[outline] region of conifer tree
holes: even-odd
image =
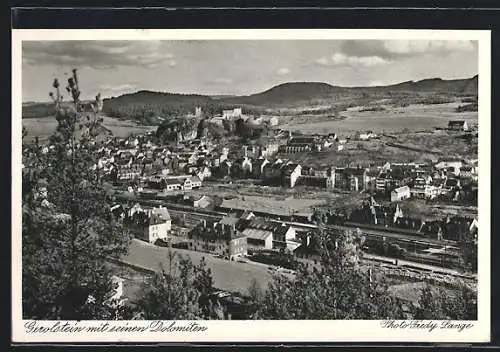
[[[210,294],[213,289],[213,281],[210,270],[206,268],[205,260],[201,261],[199,265],[194,265],[190,259],[179,256],[170,247],[167,256],[168,268],[162,267],[160,271],[154,274],[150,282],[144,284],[135,303],[139,312],[144,319],[152,320],[156,319],[169,320],[224,319],[224,313],[219,302],[210,299]]]
[[[65,101],[57,78],[53,83],[54,92],[49,94],[53,102],[57,128],[47,145],[40,145],[37,141],[24,147],[23,158],[23,317],[42,319],[112,319],[120,317],[115,304],[110,301],[114,287],[110,272],[106,264],[107,258],[120,256],[127,251],[130,238],[120,222],[112,217],[106,194],[102,186],[101,172],[97,162],[97,151],[101,146],[97,139],[102,131],[100,112],[103,104],[99,93],[90,104],[82,104],[78,73],[74,68],[65,88],[71,100]]]
[[[388,292],[388,286],[382,273],[378,272],[373,268],[367,268],[359,266],[359,248],[362,240],[356,232],[348,231],[333,232],[329,229],[324,229],[324,223],[319,223],[320,231],[311,239],[311,243],[315,244],[321,255],[322,270],[310,270],[300,265],[295,277],[291,279],[281,275],[276,276],[269,286],[265,294],[263,311],[262,315],[264,319],[394,319],[403,318],[403,311],[400,302]]]

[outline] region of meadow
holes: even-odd
[[[298,131],[305,133],[353,133],[357,131],[366,131],[370,130],[377,133],[384,132],[399,132],[405,129],[414,130],[420,130],[431,129],[437,127],[446,127],[449,120],[464,120],[469,123],[478,124],[478,112],[470,111],[457,113],[456,108],[462,103],[458,102],[453,103],[437,104],[418,104],[401,107],[384,106],[385,110],[381,111],[364,111],[363,107],[356,107],[350,108],[340,113],[346,119],[332,119],[331,116],[324,116],[323,121],[318,121],[318,116],[311,122],[306,122],[302,119],[298,120],[290,116],[280,118],[280,128],[287,130]]]

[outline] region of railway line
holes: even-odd
[[[326,229],[337,230],[345,230],[360,229],[364,236],[380,239],[391,239],[406,245],[411,243],[412,245],[424,244],[432,248],[439,248],[447,246],[455,246],[457,241],[441,240],[428,237],[421,233],[414,231],[402,229],[390,228],[374,225],[348,222],[341,225],[326,225]],[[201,219],[217,220],[224,216],[228,215],[229,212],[225,212],[198,208],[168,202],[164,200],[152,199],[142,199],[140,198],[135,200],[143,205],[152,206],[157,206],[161,205],[165,207],[174,214],[181,215],[184,213],[189,213],[191,217],[199,217]],[[318,228],[315,224],[286,220],[281,217],[268,214],[270,219],[282,222],[294,226],[297,230],[310,231]]]
[[[428,271],[423,267],[428,266],[438,267],[444,270],[452,270],[457,266],[459,254],[453,251],[457,244],[455,241],[441,240],[427,237],[423,234],[408,230],[401,229],[387,228],[380,226],[365,224],[361,224],[349,222],[341,225],[326,225],[325,228],[337,231],[359,229],[366,239],[366,242],[374,244],[384,242],[397,244],[408,250],[409,255],[405,262],[407,267],[413,267],[417,270],[422,271]],[[183,220],[184,226],[193,227],[203,221],[218,221],[224,216],[228,215],[229,212],[203,209],[179,204],[171,203],[164,200],[152,199],[143,199],[139,198],[134,200],[145,206],[163,206],[168,209],[172,217],[176,217]],[[283,219],[274,217],[270,214],[269,218],[293,226],[299,231],[310,231],[318,228],[315,224],[285,220]],[[438,254],[428,254],[427,250],[439,250]],[[387,261],[394,262],[396,258],[386,258]]]

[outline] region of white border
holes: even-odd
[[[135,30],[104,30],[96,29],[74,30],[22,30],[12,29],[12,36],[12,205],[12,338],[14,342],[183,342],[344,342],[488,342],[490,338],[490,130],[491,75],[490,30],[416,30],[320,29],[316,30],[278,29],[229,29],[213,30],[201,29]],[[22,40],[97,40],[213,40],[217,39],[236,40],[258,39],[263,40],[328,40],[351,39],[475,40],[479,41],[479,180],[479,218],[478,321],[474,322],[474,327],[463,331],[435,329],[431,332],[415,330],[381,328],[380,321],[230,321],[204,321],[199,323],[209,327],[205,333],[74,333],[26,334],[21,313],[21,269],[22,265],[21,256],[21,153],[22,59],[21,44]],[[148,325],[147,321],[129,323]],[[97,326],[100,321],[93,321],[88,323]],[[112,322],[117,324],[126,322]]]

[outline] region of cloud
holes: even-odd
[[[234,83],[234,80],[230,78],[220,77],[210,80],[207,81],[208,84],[219,85],[228,85]]]
[[[314,65],[325,66],[338,66],[371,67],[386,64],[401,59],[429,54],[438,55],[446,55],[456,53],[477,51],[477,44],[475,41],[463,40],[443,41],[445,40],[346,40],[340,42],[334,53],[331,57],[324,56],[319,58],[314,61]]]
[[[322,66],[347,66],[360,67],[358,66],[367,67],[376,66],[390,63],[390,61],[378,56],[349,56],[341,52],[335,52],[330,58],[326,57],[322,57],[316,60],[315,59],[315,64]]]
[[[331,64],[327,57],[326,58],[325,56],[320,58],[316,60],[315,59],[315,63],[321,66],[329,66]]]
[[[282,76],[286,75],[290,73],[290,70],[287,68],[281,68],[276,71],[276,73],[277,75]]]
[[[411,56],[415,56],[423,54],[437,54],[444,55],[459,52],[470,52],[476,50],[475,41],[463,40],[450,40],[446,41],[442,40],[348,40],[341,43],[339,51],[349,56],[367,57],[372,56],[378,56],[382,58],[390,60],[400,57]]]
[[[31,41],[23,42],[23,61],[28,64],[35,65],[87,66],[99,69],[121,66],[139,66],[154,67],[166,61],[175,62],[173,54],[168,51],[169,42],[159,41],[99,41]]]
[[[168,62],[168,66],[171,67],[176,67],[177,65],[177,61],[175,60],[169,60]]]
[[[339,52],[334,54],[331,59],[334,64],[340,65],[359,66],[374,66],[389,63],[389,61],[378,56],[359,56],[361,57],[353,56],[348,56],[344,54]]]
[[[104,92],[111,93],[121,93],[125,91],[128,91],[136,89],[136,85],[131,84],[127,84],[115,85],[104,84],[99,87],[100,90]]]

